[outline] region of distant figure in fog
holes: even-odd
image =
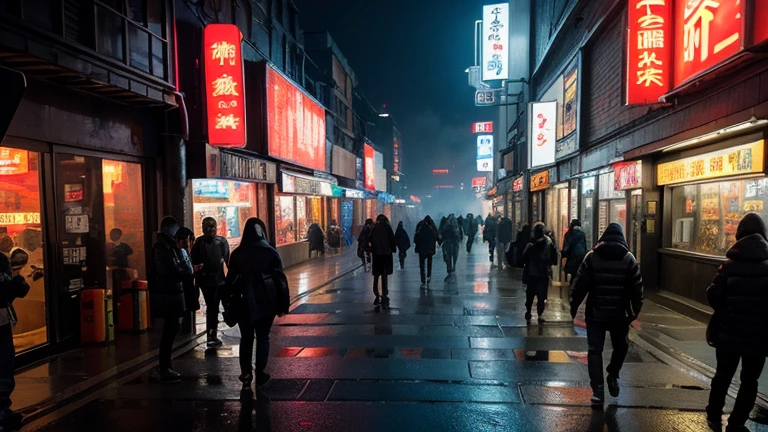
[[[513,225],[511,220],[505,216],[502,216],[498,225],[498,234],[497,236],[499,249],[497,254],[498,260],[498,267],[502,270],[506,269],[506,261],[507,251],[512,241],[513,235]]]
[[[307,233],[307,237],[309,245],[309,258],[312,258],[312,252],[317,251],[317,256],[321,256],[325,254],[325,236],[322,229],[318,223],[312,223],[309,227]]]
[[[414,238],[415,251],[419,256],[419,261],[421,285],[422,290],[431,282],[432,264],[433,257],[436,253],[437,245],[439,241],[439,233],[431,217],[428,214],[424,219],[418,223],[415,231]]]
[[[587,252],[586,236],[581,227],[581,223],[579,219],[573,219],[570,224],[569,228],[564,237],[564,244],[561,253],[562,258],[566,259],[565,269],[566,277],[570,275],[572,279],[576,274]]]
[[[328,230],[328,243],[333,253],[337,253],[342,246],[342,236],[341,227],[337,224],[336,220],[332,220],[330,226]]]
[[[758,383],[768,352],[768,264],[768,244],[765,225],[761,217],[754,213],[748,213],[739,223],[736,234],[736,243],[726,252],[726,260],[720,267],[707,293],[708,301],[714,311],[708,327],[708,342],[715,347],[717,362],[715,375],[712,380],[708,405],[706,409],[709,426],[714,430],[721,430],[723,410],[727,392],[738,366],[741,361],[740,388],[725,431],[747,431],[745,424],[755,403],[758,389]]]
[[[531,311],[534,298],[538,300],[537,307],[538,321],[543,324],[544,320],[543,315],[545,308],[545,303],[548,293],[549,282],[551,278],[551,268],[550,270],[552,251],[553,247],[550,240],[545,234],[545,228],[543,224],[537,224],[534,228],[533,237],[523,250],[522,261],[524,265],[522,280],[526,287],[526,300],[525,304],[526,310],[525,317],[526,321],[530,321],[532,317]]]
[[[371,263],[371,254],[368,245],[369,238],[374,225],[372,218],[368,218],[365,222],[363,227],[357,239],[358,243],[358,249],[357,253],[363,264],[365,272],[369,271],[369,267]]]
[[[249,218],[245,224],[241,243],[232,253],[227,280],[227,290],[231,293],[238,292],[242,296],[240,312],[237,321],[241,336],[239,352],[239,362],[241,373],[239,377],[243,390],[250,391],[254,376],[253,351],[255,337],[256,343],[255,368],[257,386],[262,386],[269,381],[270,375],[265,372],[269,357],[271,328],[276,315],[287,313],[287,308],[281,307],[277,292],[270,290],[264,276],[270,276],[272,286],[276,288],[288,283],[283,271],[280,255],[268,242],[266,226],[259,218]]]
[[[17,317],[12,305],[13,301],[18,298],[23,298],[30,292],[30,287],[23,276],[16,274],[12,271],[11,262],[6,254],[0,254],[0,430],[16,430],[21,426],[22,416],[11,411],[11,395],[15,388],[14,366],[15,358],[15,350],[12,331],[17,322]],[[18,267],[23,267],[28,259],[28,254],[20,252],[17,254],[24,258],[26,254],[26,259],[16,265]],[[23,250],[17,248],[14,252]]]
[[[443,257],[447,267],[447,275],[445,279],[447,282],[450,278],[455,277],[456,265],[458,254],[460,239],[460,231],[455,217],[452,213],[447,219],[440,232],[440,234],[442,241]]]
[[[497,226],[496,219],[489,213],[485,221],[483,233],[483,241],[488,242],[489,258],[490,261],[493,265],[494,259],[494,252],[496,247],[497,235]]]
[[[388,282],[388,276],[392,274],[394,269],[393,256],[397,248],[394,233],[388,219],[385,215],[380,214],[377,219],[368,240],[369,248],[373,256],[372,273],[374,277],[373,284],[373,291],[375,296],[374,305],[378,308],[379,306],[385,310],[389,309]],[[381,279],[382,285],[381,296],[379,293],[379,279]]]
[[[603,408],[604,400],[603,353],[606,332],[610,333],[613,350],[610,362],[607,368],[607,380],[610,396],[619,397],[619,374],[628,351],[628,335],[630,323],[638,317],[643,304],[643,285],[639,264],[630,251],[620,225],[611,222],[605,230],[598,243],[585,257],[572,284],[571,299],[571,314],[574,319],[582,301],[587,297],[585,313],[587,331],[588,353],[588,368],[593,395],[591,399],[593,407]]]
[[[512,265],[516,267],[523,267],[522,256],[525,248],[531,239],[532,234],[530,225],[526,223],[522,225],[522,226],[518,232],[514,243],[513,244],[512,249],[514,249],[514,261]]]
[[[464,220],[464,230],[467,236],[466,250],[468,255],[468,257],[471,252],[473,243],[474,243],[476,235],[477,235],[478,225],[473,214],[469,212]]]
[[[460,213],[459,215],[456,219],[459,229],[460,233],[460,242],[463,242],[466,231],[464,228],[464,218],[463,218]]]
[[[405,261],[407,254],[407,252],[411,246],[410,239],[406,231],[403,226],[403,222],[399,222],[395,234],[396,245],[397,245],[399,261],[401,270],[404,270]]]

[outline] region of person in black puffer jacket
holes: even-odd
[[[526,285],[526,310],[525,317],[526,321],[530,321],[532,317],[531,312],[534,298],[538,299],[537,306],[538,320],[540,323],[544,322],[543,314],[545,310],[545,302],[547,298],[550,278],[551,278],[551,259],[553,246],[551,240],[545,234],[546,229],[543,223],[537,223],[534,228],[532,241],[526,245],[522,255],[522,261],[524,265],[522,282]]]
[[[421,285],[422,290],[431,281],[432,265],[433,256],[435,255],[438,243],[440,239],[439,234],[434,222],[428,214],[422,221],[418,223],[416,229],[414,237],[415,252],[419,255],[419,261]]]
[[[388,276],[392,274],[394,269],[393,258],[392,254],[397,252],[397,248],[394,234],[388,218],[385,215],[379,214],[368,238],[368,249],[372,254],[373,291],[375,296],[374,305],[383,309],[389,309],[388,280]],[[381,297],[379,293],[379,281],[380,277],[382,282],[382,286]]]
[[[716,373],[712,380],[707,413],[708,422],[713,430],[718,430],[722,427],[721,420],[727,392],[740,361],[742,365],[740,389],[728,422],[727,431],[748,430],[743,427],[755,403],[758,387],[758,381],[768,353],[768,282],[768,244],[765,225],[761,217],[750,212],[739,223],[736,235],[736,243],[727,251],[725,264],[721,265],[707,293],[709,304],[714,310],[709,326],[709,342],[715,346],[717,362]]]
[[[575,318],[578,309],[585,297],[589,294],[586,306],[586,318],[588,347],[588,368],[593,392],[592,405],[601,408],[604,402],[603,359],[602,355],[606,332],[610,333],[613,351],[607,371],[608,375],[607,380],[610,394],[616,398],[619,394],[618,376],[628,350],[628,338],[629,326],[638,316],[643,304],[643,287],[639,264],[630,251],[620,225],[612,222],[606,229],[597,245],[586,255],[573,281],[571,293],[571,315]]]
[[[573,219],[570,224],[569,230],[564,237],[564,245],[560,255],[567,260],[564,269],[567,276],[570,275],[572,279],[576,274],[587,252],[586,236],[581,227],[581,223],[579,219]]]

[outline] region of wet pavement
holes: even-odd
[[[64,431],[133,431],[274,430],[279,431],[378,430],[641,431],[707,431],[704,412],[709,386],[681,368],[665,363],[633,341],[621,377],[622,390],[619,398],[607,398],[605,411],[592,410],[586,363],[587,346],[584,327],[574,326],[557,287],[551,289],[543,324],[524,322],[524,294],[517,270],[501,271],[491,267],[483,248],[477,248],[471,256],[460,254],[457,277],[445,282],[445,265],[437,258],[430,290],[420,290],[417,259],[409,255],[406,271],[397,271],[390,279],[391,311],[376,311],[372,304],[371,275],[358,270],[299,299],[291,314],[274,321],[269,371],[273,379],[253,396],[240,393],[237,328],[223,330],[225,347],[212,351],[200,346],[175,360],[174,367],[185,376],[179,385],[150,384],[145,369],[103,389],[77,405],[28,425],[27,430]],[[764,430],[768,428],[749,422],[750,430]],[[609,341],[605,357],[611,354]]]

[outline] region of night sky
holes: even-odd
[[[471,122],[495,119],[497,110],[474,107],[474,89],[468,86],[465,69],[473,63],[474,21],[481,18],[483,0],[392,0],[388,1],[334,0],[297,0],[302,29],[306,31],[328,30],[358,77],[358,91],[365,95],[375,107],[379,108],[386,102],[387,109],[394,117],[403,138],[403,168],[410,190],[417,194],[429,194],[435,183],[431,173],[432,168],[447,168],[452,171],[451,180],[469,185],[472,177],[478,175],[475,162],[476,146],[471,131]]]

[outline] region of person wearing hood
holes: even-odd
[[[15,388],[14,368],[15,356],[15,350],[12,331],[17,322],[12,303],[16,298],[23,298],[30,292],[30,287],[23,276],[19,274],[21,267],[27,264],[29,256],[22,248],[15,248],[11,253],[11,259],[4,253],[0,253],[0,430],[16,430],[21,425],[22,415],[11,411],[11,395]]]
[[[392,274],[394,269],[393,258],[392,254],[396,252],[397,247],[394,233],[388,219],[385,215],[381,214],[377,217],[376,223],[371,231],[368,242],[368,246],[373,256],[372,267],[372,273],[374,277],[373,286],[373,291],[375,296],[374,305],[378,308],[389,309],[388,283],[388,276]],[[381,296],[379,293],[379,281],[380,277],[382,282],[382,287]]]
[[[398,251],[399,262],[400,264],[400,269],[404,271],[405,260],[407,255],[407,251],[410,249],[411,245],[410,239],[408,235],[403,226],[403,222],[401,220],[398,224],[395,234],[395,239]]]
[[[171,216],[166,216],[161,220],[160,231],[157,235],[157,240],[152,248],[148,271],[150,296],[153,316],[163,319],[163,326],[159,349],[159,368],[153,371],[152,378],[164,382],[180,382],[180,374],[171,368],[171,356],[173,343],[180,329],[180,321],[186,310],[184,287],[184,283],[193,273],[193,269],[188,266],[176,241],[175,236],[180,227],[176,219]]]
[[[203,294],[206,306],[207,348],[214,348],[222,346],[221,340],[217,337],[217,333],[220,307],[220,292],[226,281],[224,268],[230,257],[230,249],[227,238],[217,235],[217,220],[211,217],[205,217],[202,222],[203,235],[195,241],[192,247],[190,256],[195,269],[195,284]]]
[[[587,296],[585,314],[587,331],[588,353],[588,368],[593,395],[591,401],[594,407],[602,407],[604,402],[603,353],[606,332],[610,333],[613,350],[610,362],[606,369],[608,386],[611,396],[619,397],[619,374],[628,351],[628,333],[631,322],[637,319],[643,304],[643,285],[639,264],[629,249],[621,227],[616,223],[610,223],[593,249],[587,253],[572,283],[571,294],[571,316],[575,319],[579,306]]]
[[[337,253],[342,246],[342,231],[336,220],[332,220],[328,232],[328,244],[334,254]]]
[[[370,250],[368,247],[369,238],[374,225],[373,220],[374,219],[368,218],[365,222],[357,239],[358,243],[358,249],[357,253],[362,262],[365,272],[369,271],[369,266],[371,263],[371,255]]]
[[[708,327],[708,342],[715,347],[717,363],[715,375],[712,379],[708,405],[706,409],[709,426],[714,430],[722,430],[722,417],[726,396],[736,370],[741,361],[740,386],[726,431],[747,431],[745,424],[755,403],[758,389],[758,383],[768,352],[768,254],[768,244],[765,224],[761,217],[754,213],[748,213],[739,223],[736,234],[736,241],[726,253],[726,260],[719,268],[707,292],[708,302],[714,311]]]
[[[526,246],[530,241],[532,235],[531,226],[527,223],[522,225],[522,226],[518,232],[514,243],[513,244],[511,249],[514,249],[514,261],[513,265],[516,267],[523,267],[523,263],[522,258],[523,252]]]
[[[564,244],[561,255],[566,261],[564,270],[566,274],[571,276],[571,280],[575,276],[587,252],[587,247],[586,236],[581,227],[581,223],[579,219],[573,219],[570,224],[569,228],[564,237]]]
[[[526,321],[530,321],[532,317],[531,309],[533,304],[534,298],[538,299],[537,306],[538,322],[543,323],[544,321],[543,314],[545,310],[545,303],[548,294],[549,284],[551,277],[550,260],[552,244],[550,240],[545,234],[545,229],[544,224],[540,223],[534,227],[534,233],[532,238],[525,248],[522,255],[522,261],[524,265],[522,282],[526,285],[526,300],[525,304],[526,310],[525,317]]]
[[[318,256],[324,255],[325,251],[325,236],[322,229],[318,223],[312,223],[309,227],[307,232],[307,236],[309,247],[309,258],[312,258],[312,252],[316,251]]]
[[[415,251],[419,256],[419,261],[421,285],[422,289],[430,283],[432,270],[432,259],[436,252],[439,239],[439,233],[431,217],[428,214],[423,220],[418,223],[415,231],[414,238]]]
[[[483,233],[483,241],[488,242],[489,258],[492,265],[494,261],[494,252],[496,247],[497,235],[497,226],[496,219],[489,213],[485,221]]]
[[[513,238],[513,222],[507,217],[503,215],[498,225],[498,236],[497,234],[499,250],[497,255],[498,257],[498,267],[502,270],[506,268],[505,260],[507,255],[507,251]]]
[[[478,225],[477,221],[472,213],[468,213],[464,220],[465,230],[467,237],[466,249],[468,256],[471,252],[473,244],[477,235]]]

